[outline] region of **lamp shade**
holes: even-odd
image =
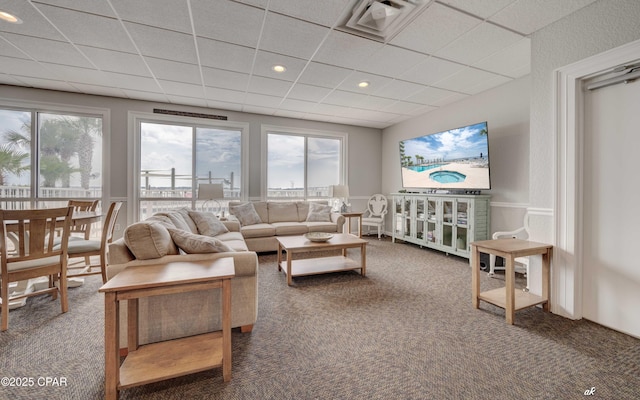
[[[220,199],[224,198],[224,190],[222,184],[199,184],[198,189],[198,194],[197,198],[200,200],[209,200]]]
[[[332,185],[330,188],[330,197],[337,198],[348,198],[349,196],[349,187],[346,185]]]

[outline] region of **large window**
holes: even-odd
[[[0,109],[0,208],[11,209],[25,209],[37,207],[56,207],[66,205],[68,199],[74,198],[102,199],[103,183],[102,161],[103,157],[103,115],[85,115],[78,113],[41,111],[37,109]]]
[[[182,207],[201,209],[205,206],[212,211],[226,208],[228,200],[241,198],[243,193],[243,136],[246,129],[245,124],[223,123],[208,123],[204,121],[176,117],[168,118],[142,116],[136,119],[139,151],[137,193],[139,205],[137,219],[142,220],[157,212]],[[224,198],[212,203],[198,198],[198,185],[205,183],[223,184]]]
[[[266,197],[271,199],[286,198],[312,199],[325,198],[329,197],[329,186],[337,184],[344,184],[346,135],[334,134],[305,130],[294,130],[277,127],[263,127],[263,136],[265,145]]]

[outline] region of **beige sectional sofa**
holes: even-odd
[[[277,251],[278,247],[276,237],[279,236],[300,235],[310,232],[342,232],[346,218],[339,213],[332,212],[330,207],[324,202],[314,202],[296,201],[292,202],[270,201],[258,201],[250,202],[230,201],[229,206],[229,220],[236,221],[240,224],[240,231],[250,251],[261,252]]]
[[[111,278],[127,267],[150,265],[179,261],[214,260],[223,257],[233,257],[235,266],[235,276],[231,282],[232,291],[231,320],[232,327],[240,327],[243,332],[250,331],[257,319],[258,297],[258,260],[255,252],[249,251],[241,233],[239,223],[234,221],[219,222],[212,218],[212,214],[195,212],[185,208],[157,214],[144,221],[126,227],[123,237],[109,244],[109,264],[107,268],[107,279]],[[139,300],[139,343],[143,344],[189,336],[221,329],[220,312],[221,307],[219,290],[209,290],[145,298]],[[125,301],[120,306],[120,347],[126,347],[127,310]]]

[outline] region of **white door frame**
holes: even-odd
[[[555,183],[556,192],[555,205],[555,229],[556,243],[553,263],[559,267],[552,269],[552,286],[553,312],[575,320],[583,318],[582,301],[583,292],[582,281],[582,265],[583,243],[582,227],[583,221],[583,171],[584,103],[583,80],[609,70],[616,66],[640,59],[640,40],[638,40],[563,67],[555,71],[554,84],[555,93],[554,106],[555,112],[554,129],[557,140],[556,146]]]

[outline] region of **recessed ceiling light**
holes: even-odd
[[[0,11],[0,19],[11,23],[17,24],[21,24],[23,21],[19,18],[9,13],[4,11]]]
[[[282,65],[275,65],[271,68],[276,72],[281,73],[286,71],[286,67]]]
[[[369,82],[367,81],[361,81],[363,82],[359,82],[358,85],[361,88],[365,88],[369,86]]]

